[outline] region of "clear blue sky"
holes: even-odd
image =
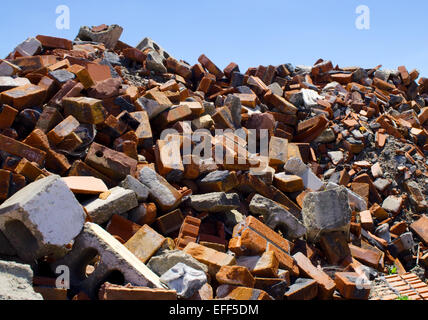
[[[386,68],[396,68],[400,65],[406,65],[408,69],[418,68],[422,76],[428,76],[428,36],[425,26],[428,4],[426,0],[403,1],[369,0],[222,0],[215,1],[175,0],[152,1],[142,0],[40,0],[32,1],[22,0],[18,3],[3,1],[0,34],[0,54],[3,58],[18,44],[30,36],[41,34],[74,39],[81,25],[119,24],[125,28],[121,40],[134,46],[146,36],[151,37],[175,57],[194,64],[201,53],[205,53],[222,69],[231,61],[238,63],[243,71],[252,66],[287,63],[312,65],[318,58],[328,59],[341,66],[352,66],[373,67],[381,63]],[[57,30],[55,26],[57,15],[55,11],[57,6],[63,4],[69,6],[71,15],[71,30]],[[359,30],[355,27],[356,9],[360,5],[367,5],[370,9],[370,30]]]

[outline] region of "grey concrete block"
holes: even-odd
[[[70,286],[73,291],[82,291],[92,298],[97,297],[99,286],[107,280],[114,273],[120,273],[123,278],[124,284],[130,283],[135,286],[143,286],[153,288],[164,288],[160,281],[158,276],[154,273],[122,244],[106,231],[99,226],[93,223],[86,223],[82,232],[76,239],[71,252],[62,259],[55,262],[52,266],[54,271],[58,265],[66,265],[70,270]],[[100,260],[94,271],[88,276],[85,275],[86,266],[99,254]]]
[[[125,189],[121,187],[116,187],[108,191],[112,192],[105,200],[97,198],[87,201],[83,204],[89,215],[94,223],[101,224],[108,222],[114,214],[122,214],[138,206],[137,196],[134,191]]]
[[[190,198],[190,203],[191,207],[197,211],[202,212],[213,212],[211,213],[219,212],[223,212],[239,208],[240,204],[239,194],[227,194],[223,192],[214,192],[216,193],[211,193],[199,195],[192,195]]]
[[[20,257],[25,261],[29,262],[35,259],[48,255],[55,257],[59,257],[65,255],[65,250],[64,246],[70,243],[81,231],[86,218],[86,215],[82,207],[68,187],[59,176],[51,175],[51,176],[34,182],[19,191],[3,203],[0,207],[0,229],[15,249]]]
[[[258,215],[263,215],[265,224],[273,229],[279,228],[285,233],[285,237],[289,239],[294,239],[302,237],[306,234],[306,229],[304,225],[293,215],[289,212],[283,207],[277,203],[269,199],[257,194],[253,198],[249,206],[251,213]]]
[[[305,197],[302,210],[303,222],[307,230],[307,238],[311,241],[317,241],[322,233],[336,231],[342,231],[349,235],[350,228],[351,212],[347,189],[343,187],[342,187],[320,192],[314,192],[310,193]]]
[[[149,195],[149,191],[148,188],[132,176],[128,175],[125,180],[124,180],[119,184],[122,188],[134,191],[136,195],[139,202],[143,202],[146,201]]]

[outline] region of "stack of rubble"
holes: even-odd
[[[120,41],[121,26],[82,27],[75,41],[45,36],[27,39],[0,63],[0,255],[0,299],[141,299],[243,300],[378,299],[428,299],[428,286],[423,282],[428,273],[427,161],[428,143],[428,80],[403,67],[392,70],[335,67],[330,61],[318,60],[313,67],[288,65],[252,67],[242,74],[237,64],[231,63],[222,71],[204,54],[194,66],[174,58],[148,37],[135,48]],[[194,147],[201,141],[209,141],[209,161],[181,148],[187,143]],[[252,133],[269,142],[267,154],[263,156],[261,143],[252,151],[242,133]],[[205,137],[190,134],[205,128]],[[217,129],[230,129],[221,135],[214,135]],[[164,129],[175,129],[174,133],[164,136]],[[217,147],[224,151],[218,160]],[[229,157],[235,161],[218,161]]]

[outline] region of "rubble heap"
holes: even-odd
[[[221,70],[204,54],[195,65],[176,59],[151,39],[145,38],[135,48],[120,41],[121,26],[82,27],[75,41],[39,35],[18,45],[0,64],[0,230],[1,282],[8,281],[1,298],[43,299],[164,300],[168,299],[299,300],[324,299],[428,299],[428,285],[424,282],[428,269],[427,162],[428,142],[428,79],[401,66],[397,70],[367,69],[356,67],[341,68],[321,59],[312,66],[272,65],[248,69],[244,74],[235,62]],[[187,152],[183,145],[195,146],[208,140],[208,157]],[[252,151],[244,133],[259,138],[256,148]],[[191,134],[205,128],[205,136]],[[264,154],[262,141],[269,141]],[[175,129],[165,136],[165,129]]]

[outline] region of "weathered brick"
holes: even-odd
[[[4,151],[13,155],[20,156],[18,157],[26,158],[28,161],[37,163],[38,165],[42,166],[46,157],[46,153],[36,148],[34,148],[16,140],[10,138],[1,134],[0,135],[0,150]]]
[[[106,110],[104,108],[101,100],[91,98],[83,97],[79,97],[75,98],[71,97],[69,98],[65,98],[62,100],[65,116],[73,115],[79,122],[89,124],[98,124],[103,123],[107,116]]]
[[[26,85],[2,92],[0,96],[0,103],[7,104],[19,110],[19,111],[30,107],[36,107],[42,105],[46,99],[47,93],[47,89],[31,84]]]
[[[151,228],[147,225],[144,225],[135,235],[126,242],[125,247],[129,250],[139,259],[144,263],[146,263],[164,243],[166,239]]]
[[[80,124],[78,120],[72,116],[71,115],[65,119],[47,134],[50,143],[54,146],[58,145],[58,144],[62,141],[70,134],[80,126]]]
[[[319,292],[318,296],[322,299],[327,299],[331,298],[334,292],[336,286],[334,281],[323,271],[316,268],[308,258],[299,252],[293,256],[296,261],[299,268],[303,275],[315,280],[319,286]]]
[[[186,253],[189,254],[197,260],[205,264],[209,267],[209,272],[211,276],[215,277],[215,276],[222,266],[227,266],[236,265],[236,261],[234,257],[230,255],[223,253],[217,251],[203,246],[195,243],[190,243],[182,250]]]

